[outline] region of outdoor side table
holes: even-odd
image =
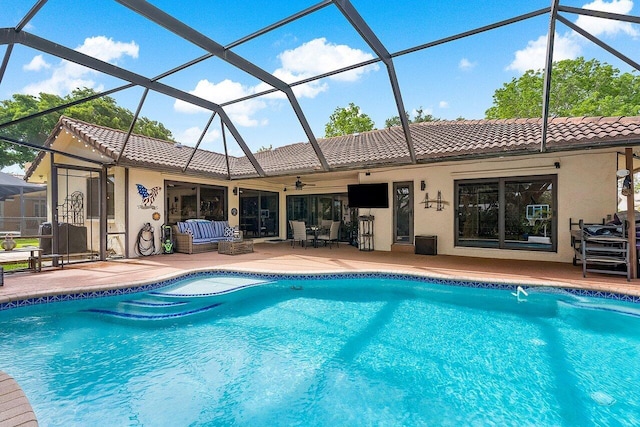
[[[218,244],[218,254],[235,255],[249,253],[253,253],[253,240],[249,239],[247,239],[240,241],[220,241]]]

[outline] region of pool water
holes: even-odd
[[[396,279],[348,279],[284,280],[264,283],[254,278],[231,277],[245,289],[223,295],[212,280],[191,279],[151,293],[42,305],[0,312],[0,368],[18,380],[32,404],[41,426],[106,425],[188,426],[193,425],[301,425],[305,426],[362,425],[406,426],[411,425],[503,425],[526,426],[640,425],[640,306],[531,289],[520,301],[509,291],[448,286]]]

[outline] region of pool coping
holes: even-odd
[[[578,296],[594,297],[640,304],[640,296],[601,290],[590,290],[566,286],[566,284],[542,283],[504,279],[483,280],[479,279],[459,278],[434,274],[422,274],[412,271],[377,270],[373,269],[347,272],[343,270],[316,272],[284,272],[222,267],[195,269],[187,272],[173,273],[153,279],[108,286],[80,288],[76,290],[48,290],[38,294],[22,297],[0,297],[0,311],[29,306],[58,302],[90,299],[124,295],[141,292],[145,292],[169,286],[185,279],[212,276],[221,274],[243,276],[252,276],[270,280],[279,279],[356,278],[388,278],[426,282],[449,286],[506,290],[516,290],[519,286],[526,290],[532,288],[542,288],[565,292]],[[250,287],[260,285],[244,285],[210,294],[213,296],[241,290]]]

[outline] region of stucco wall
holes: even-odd
[[[472,159],[467,161],[449,162],[355,171],[329,172],[318,174],[303,174],[305,179],[315,183],[294,194],[347,193],[347,184],[385,182],[389,184],[389,201],[393,201],[393,182],[412,181],[414,190],[414,235],[438,235],[438,254],[448,255],[570,262],[574,256],[570,243],[569,220],[583,219],[589,222],[600,221],[615,212],[617,204],[616,171],[618,167],[618,152],[614,149],[606,149],[490,159]],[[557,174],[557,252],[455,247],[454,181],[459,180],[484,178],[519,177]],[[160,227],[166,220],[164,216],[166,198],[164,184],[165,180],[224,186],[228,188],[228,218],[231,226],[239,225],[239,215],[231,216],[231,209],[239,209],[239,196],[233,194],[233,187],[278,192],[280,196],[280,238],[285,238],[288,225],[286,221],[286,187],[293,191],[291,184],[296,177],[277,177],[236,181],[216,180],[130,168],[127,203],[129,207],[128,222],[129,240],[127,244],[131,258],[136,255],[134,250],[139,230],[148,222],[155,228],[156,249],[160,247]],[[375,250],[391,251],[393,240],[393,208],[385,209],[361,209],[359,215],[374,215]],[[116,219],[110,222],[110,230],[122,228],[122,209],[118,207],[124,190],[124,169],[116,167]],[[136,188],[137,183],[149,189],[157,186],[161,189],[153,204],[156,209],[142,207],[142,199]],[[87,155],[80,143],[62,135],[56,148]],[[442,195],[444,209],[439,211],[433,206],[427,210],[422,203],[427,192],[431,200],[435,199],[439,190]],[[154,211],[160,214],[159,221],[152,218]],[[45,162],[38,170],[46,171],[48,167]],[[423,192],[420,187],[421,181],[425,181],[426,187]],[[556,162],[560,164],[559,168],[554,167]]]
[[[597,222],[616,211],[617,202],[616,185],[617,155],[615,151],[594,151],[580,153],[570,152],[565,154],[539,155],[526,158],[507,158],[403,167],[389,170],[371,170],[368,177],[364,172],[360,174],[360,182],[389,182],[389,199],[392,204],[392,182],[413,181],[414,191],[414,235],[438,235],[438,254],[449,255],[570,262],[574,256],[570,243],[569,221],[571,217],[575,221],[581,218],[589,222]],[[454,181],[466,179],[546,175],[557,174],[557,192],[558,200],[557,213],[558,252],[554,253],[534,251],[454,247]],[[387,209],[366,209],[365,213],[375,214],[375,250],[390,250],[393,238],[393,208]],[[442,198],[445,203],[443,211],[436,211],[435,204],[429,209],[425,209],[422,203],[427,192],[430,199],[435,199],[438,191],[442,191]],[[420,191],[420,183],[423,179],[426,183],[426,191]],[[560,163],[560,169],[554,166],[555,161]]]

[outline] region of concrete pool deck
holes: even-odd
[[[298,246],[292,248],[289,242],[256,244],[253,253],[232,256],[210,252],[190,255],[177,253],[168,255],[157,255],[139,258],[65,265],[63,269],[45,267],[41,273],[23,272],[5,275],[4,286],[0,288],[0,303],[42,296],[111,289],[153,282],[198,270],[219,269],[253,272],[304,273],[375,271],[416,274],[448,279],[499,282],[520,284],[528,286],[547,286],[601,291],[640,296],[640,280],[627,281],[624,276],[589,273],[586,278],[582,278],[582,268],[568,263],[558,263],[461,257],[440,255],[430,256],[399,252],[363,252],[354,247],[342,244],[338,247],[303,248]]]

